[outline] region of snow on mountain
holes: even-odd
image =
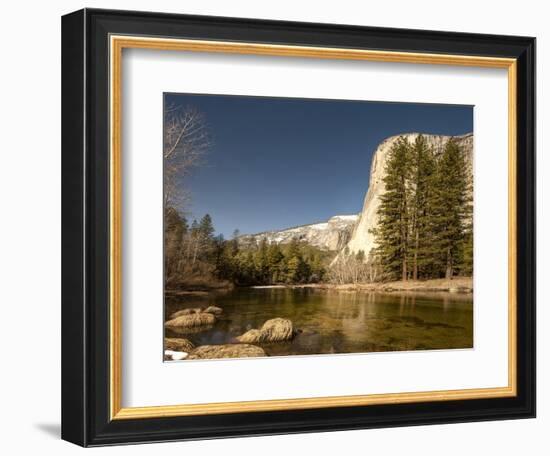
[[[259,243],[265,238],[268,243],[274,243],[283,244],[291,242],[293,240],[304,242],[324,250],[337,251],[344,247],[349,240],[355,224],[359,218],[358,214],[353,215],[338,215],[330,218],[328,221],[294,227],[277,231],[270,231],[249,235],[243,235],[238,238],[241,243]]]

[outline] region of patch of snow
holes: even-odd
[[[328,223],[324,222],[326,223],[321,223],[310,225],[304,228],[319,230],[323,230],[328,228]]]
[[[182,360],[188,357],[190,355],[186,352],[184,352],[169,350],[165,350],[165,355],[171,357],[172,360]]]
[[[359,214],[355,214],[351,215],[339,215],[331,217],[330,221],[331,220],[340,220],[353,221],[358,220],[359,216]]]

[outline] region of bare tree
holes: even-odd
[[[165,109],[163,154],[164,160],[164,206],[177,208],[181,207],[187,199],[187,195],[180,181],[195,167],[200,164],[211,143],[207,126],[203,114],[191,107],[169,106]]]
[[[334,283],[339,284],[356,284],[369,282],[368,266],[365,262],[364,252],[361,249],[359,252],[355,253],[350,252],[348,247],[346,247],[331,266],[329,273],[329,280]]]
[[[374,255],[372,250],[368,257],[366,264],[366,273],[367,281],[371,283],[379,281],[382,277],[380,260],[378,256]]]
[[[201,164],[210,144],[208,130],[203,115],[193,107],[169,106],[165,108],[164,119],[164,140],[163,144],[164,178],[165,260],[165,279],[167,285],[174,286],[181,282],[189,257],[195,238],[194,230],[190,229],[183,214],[183,209],[189,198],[184,185],[183,179],[196,167]]]

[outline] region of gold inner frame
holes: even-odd
[[[149,418],[302,409],[451,400],[510,397],[517,395],[517,341],[516,328],[517,306],[516,273],[517,262],[516,187],[517,64],[516,59],[477,56],[398,52],[265,44],[160,38],[111,35],[110,40],[110,282],[110,410],[111,419]],[[122,65],[122,51],[127,48],[279,56],[325,59],[354,60],[495,68],[507,69],[508,73],[508,307],[508,385],[504,387],[416,392],[251,401],[123,408],[121,403],[122,391],[121,357],[122,353],[122,258],[121,254],[122,216],[122,161],[121,127]]]

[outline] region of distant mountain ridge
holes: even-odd
[[[268,231],[249,235],[242,235],[238,238],[240,243],[247,244],[254,243],[258,244],[264,239],[269,243],[285,244],[294,240],[307,243],[323,250],[338,251],[342,249],[349,240],[353,231],[355,225],[359,219],[359,214],[351,215],[339,215],[331,217],[328,221],[292,227],[281,230]]]

